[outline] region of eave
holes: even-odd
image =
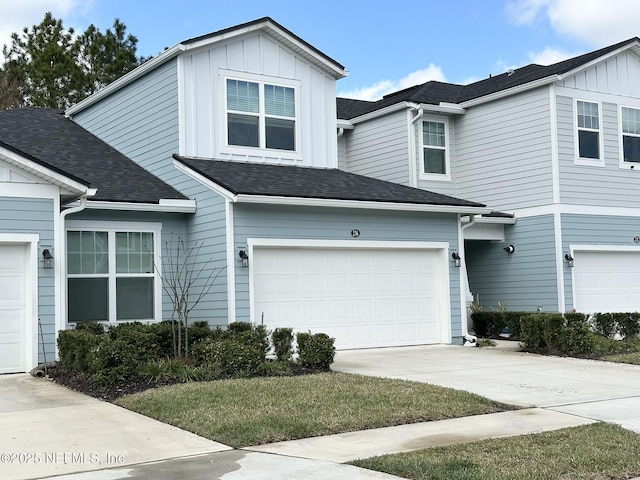
[[[132,211],[145,212],[176,213],[183,213],[192,214],[196,212],[196,204],[195,200],[160,199],[158,203],[142,203],[110,201],[87,201],[85,209],[102,210]],[[67,205],[74,206],[77,202]]]

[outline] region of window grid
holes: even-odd
[[[600,134],[599,103],[576,100],[576,106],[577,128],[577,158],[591,162],[599,160],[601,155]]]
[[[422,121],[422,173],[426,175],[436,175],[443,178],[448,174],[448,168],[446,154],[446,128],[444,122],[428,121]]]

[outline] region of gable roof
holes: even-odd
[[[96,195],[92,196],[91,200],[115,202],[150,203],[159,203],[161,199],[185,200],[187,198],[171,187],[95,136],[64,116],[62,110],[33,107],[0,111],[0,146],[44,167],[89,187],[97,189]]]
[[[360,202],[372,202],[457,207],[461,210],[483,208],[482,204],[380,180],[335,169],[328,169],[251,163],[190,158],[174,155],[175,160],[235,196],[241,195],[309,199],[340,200]]]
[[[351,99],[337,98],[338,119],[348,119],[381,109],[387,106],[403,102],[438,105],[442,102],[458,104],[555,76],[567,74],[605,56],[626,48],[633,47],[640,52],[640,40],[637,36],[622,42],[547,66],[532,64],[494,76],[466,85],[462,85],[431,81],[386,95],[380,100],[373,102],[364,102]]]

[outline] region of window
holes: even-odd
[[[449,175],[448,166],[447,139],[447,126],[445,122],[431,121],[422,121],[422,175]]]
[[[67,233],[67,264],[68,318],[69,322],[87,321],[103,321],[107,322],[143,320],[152,320],[156,318],[158,294],[157,289],[159,280],[154,265],[158,264],[157,251],[155,244],[156,232],[150,231],[125,231],[118,229],[101,230],[69,229]]]
[[[600,130],[599,107],[597,103],[582,101],[577,101],[577,116],[578,154],[579,158],[588,159],[600,159]]]
[[[623,162],[640,163],[640,109],[622,107],[621,110],[623,158]]]
[[[292,87],[275,85],[264,83],[231,79],[227,78],[226,83],[227,129],[227,141],[229,145],[292,151],[296,151],[296,110],[295,89]]]

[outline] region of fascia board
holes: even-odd
[[[236,202],[237,195],[218,184],[190,168],[174,158],[173,163],[178,170],[217,193],[228,201]]]
[[[194,200],[160,200],[159,204],[151,203],[147,203],[96,201],[88,201],[86,205],[86,209],[105,210],[132,211],[154,212],[175,213],[195,213],[196,209],[196,204]]]
[[[460,106],[465,109],[471,107],[503,98],[547,85],[555,82],[561,79],[559,75],[551,75],[534,81],[503,90],[484,96],[460,103]]]

